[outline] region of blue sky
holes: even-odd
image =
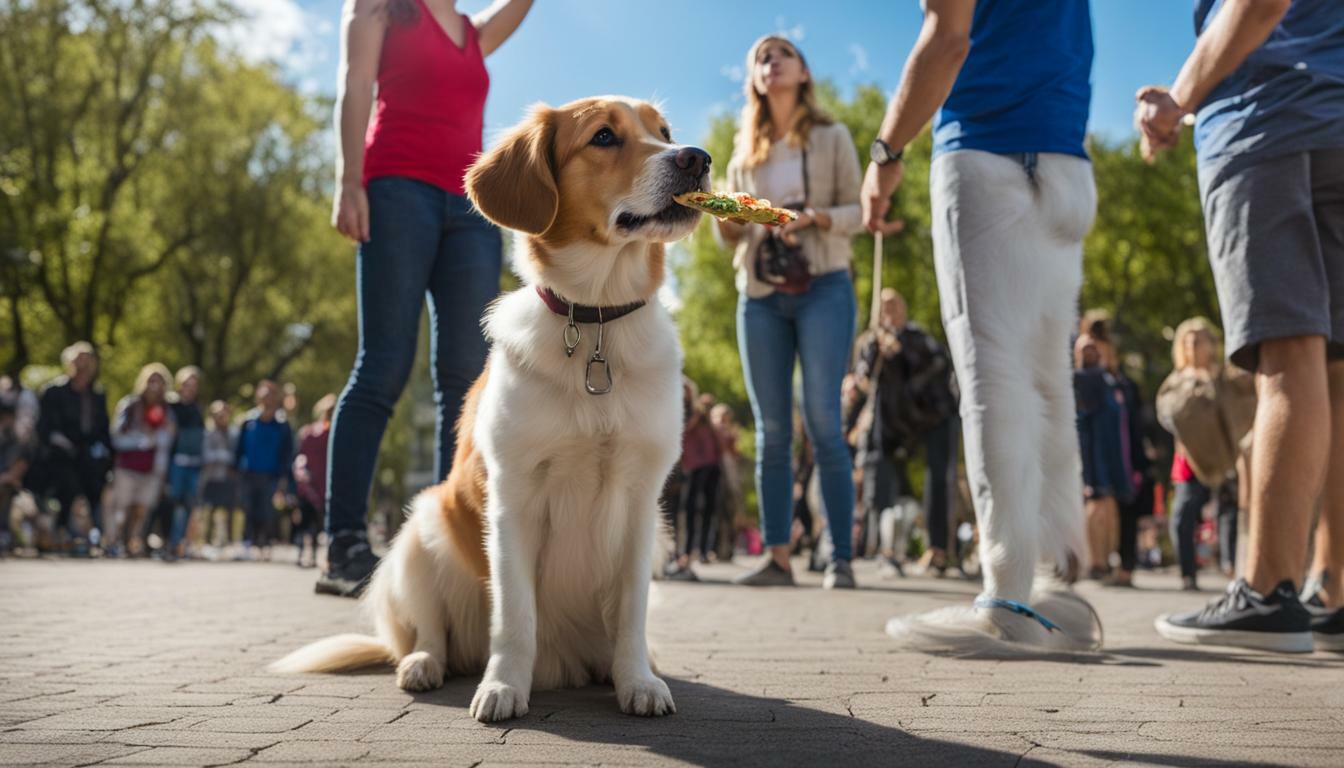
[[[751,1],[691,0],[669,3],[646,0],[538,0],[519,32],[487,61],[493,81],[486,114],[487,140],[517,121],[535,100],[556,103],[605,92],[660,99],[680,140],[699,141],[714,115],[741,105],[740,72],[748,46],[762,33],[784,31],[797,40],[818,77],[832,80],[846,92],[858,84],[873,83],[888,91],[894,88],[922,17],[917,0]],[[1131,136],[1132,95],[1142,84],[1171,82],[1194,41],[1191,0],[1092,0],[1096,50],[1091,130],[1111,141]],[[258,55],[279,60],[295,83],[309,90],[334,93],[341,0],[244,0],[259,16],[240,43]],[[487,6],[489,0],[459,0],[459,9],[470,14]]]

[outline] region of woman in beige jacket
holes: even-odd
[[[856,300],[849,270],[852,236],[861,229],[860,166],[850,133],[817,107],[810,73],[799,49],[784,37],[766,36],[753,45],[747,57],[746,103],[728,172],[729,187],[799,211],[798,220],[780,228],[719,222],[719,234],[733,246],[739,296],[737,323],[739,345],[756,427],[756,476],[763,531],[770,553],[759,567],[737,582],[760,587],[794,584],[788,556],[792,504],[791,433],[795,360],[801,360],[804,421],[812,442],[835,553],[823,583],[830,588],[855,586],[850,565],[854,500],[850,458],[841,427],[840,386],[847,367],[855,326]]]

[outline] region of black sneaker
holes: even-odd
[[[846,560],[835,560],[826,568],[823,580],[823,589],[856,589],[856,583],[850,562]]]
[[[379,560],[370,547],[365,531],[343,531],[334,535],[328,549],[328,565],[326,570],[320,574],[314,592],[347,597],[357,597],[362,593],[378,564]]]
[[[683,566],[673,564],[664,570],[664,579],[670,581],[698,582],[699,578],[689,565]]]
[[[1250,588],[1245,579],[1237,579],[1229,585],[1225,594],[1208,603],[1202,610],[1160,616],[1155,622],[1156,631],[1166,639],[1180,643],[1222,645],[1285,652],[1305,653],[1312,651],[1311,615],[1300,601],[1293,583],[1288,580],[1282,582],[1268,595],[1261,595]]]
[[[1324,651],[1344,652],[1344,607],[1331,609],[1326,606],[1321,594],[1323,575],[1314,580],[1310,579],[1302,594],[1302,601],[1311,616],[1311,629],[1316,649]]]
[[[733,579],[733,583],[737,585],[758,587],[795,586],[795,582],[792,572],[780,567],[768,553],[759,566],[754,569]]]

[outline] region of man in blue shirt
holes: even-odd
[[[1194,112],[1199,180],[1212,268],[1216,281],[1230,362],[1256,373],[1259,402],[1253,433],[1248,549],[1243,577],[1202,610],[1160,617],[1155,626],[1161,635],[1176,642],[1221,644],[1285,651],[1344,650],[1344,105],[1344,3],[1339,0],[1197,0],[1195,17],[1198,40],[1172,88],[1148,87],[1139,91],[1136,119],[1148,159],[1178,141],[1180,122]],[[1311,515],[1324,486],[1327,491],[1317,534],[1312,583],[1299,598],[1296,585],[1306,560]]]
[[[930,641],[964,650],[995,650],[1004,643],[1062,649],[1091,648],[1096,641],[1091,610],[1075,596],[1033,590],[1037,564],[1043,560],[1071,579],[1087,559],[1080,460],[1068,348],[1076,326],[1076,301],[1082,278],[1082,241],[1095,215],[1095,188],[1084,144],[1091,92],[1092,34],[1088,0],[925,0],[925,22],[873,147],[861,198],[870,231],[891,231],[885,217],[902,175],[901,150],[935,117],[931,185],[934,250],[944,326],[960,386],[967,469],[979,526],[984,591],[972,610],[938,612],[890,622],[888,632],[918,646]]]
[[[257,385],[255,396],[257,408],[249,414],[240,429],[235,454],[235,465],[239,472],[240,499],[246,516],[244,549],[249,557],[253,542],[261,548],[263,559],[269,560],[277,509],[285,506],[285,494],[292,481],[293,434],[280,409],[281,392],[274,381],[264,380]]]

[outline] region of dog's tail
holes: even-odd
[[[396,659],[392,649],[382,640],[373,636],[353,634],[343,634],[326,638],[302,647],[270,665],[270,671],[280,673],[327,672],[349,671],[374,666],[394,663]]]

